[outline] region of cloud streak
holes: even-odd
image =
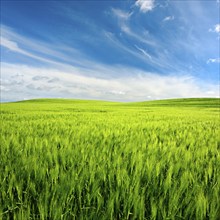
[[[134,46],[145,56],[150,59],[152,59],[151,54],[150,56],[148,52],[147,54],[147,51],[141,48],[136,45]]]
[[[2,89],[2,101],[13,100],[18,100],[35,98],[50,97],[76,98],[105,100],[124,101],[139,101],[151,99],[177,98],[186,97],[219,97],[219,90],[218,85],[205,82],[198,83],[197,79],[188,75],[184,75],[180,77],[173,75],[169,75],[163,76],[126,67],[122,67],[118,68],[118,71],[125,72],[130,72],[131,76],[124,76],[122,75],[117,78],[114,77],[110,78],[87,76],[83,72],[84,70],[79,68],[74,70],[62,71],[50,68],[39,68],[13,64],[2,63],[2,69],[3,79],[1,83]],[[104,68],[109,77],[108,71],[113,71],[110,66],[99,68],[103,70]],[[14,73],[19,71],[19,75],[15,78]],[[100,71],[98,68],[96,71]]]
[[[59,66],[60,68],[64,68],[69,65],[73,64],[74,65],[79,66],[92,65],[87,60],[86,62],[86,57],[79,51],[72,47],[71,48],[66,45],[61,44],[61,45],[57,44],[52,47],[50,43],[43,43],[41,40],[40,42],[36,40],[25,37],[18,34],[7,26],[1,25],[1,38],[0,45],[6,48],[12,52],[19,53],[23,55],[38,61],[52,65]],[[72,59],[73,55],[77,59]],[[71,56],[67,55],[71,54]],[[30,50],[27,49],[32,49]]]
[[[211,63],[220,63],[220,58],[213,58],[215,59],[211,58],[210,59],[209,58],[207,62],[208,64]]]
[[[131,17],[132,13],[133,12],[129,13],[120,9],[114,8],[110,9],[112,10],[113,14],[117,17],[122,20],[127,20]]]
[[[163,21],[165,22],[174,20],[174,16],[168,16],[164,18]]]
[[[8,49],[13,52],[19,53],[28,57],[44,62],[54,64],[60,64],[52,60],[45,58],[44,58],[41,56],[36,55],[27,51],[23,49],[18,46],[18,43],[6,38],[1,36],[1,38],[0,45]]]

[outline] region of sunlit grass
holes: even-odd
[[[128,219],[196,219],[200,220],[209,219],[216,220],[220,219],[220,128],[219,99],[191,99],[189,100],[172,100],[137,103],[120,103],[93,101],[65,100],[37,100],[24,102],[1,104],[0,193],[0,219]]]

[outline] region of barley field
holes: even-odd
[[[41,99],[19,102],[1,104],[0,175],[0,220],[23,220],[34,219],[49,220],[124,220],[128,219],[147,220],[191,220],[220,220],[220,99],[180,99],[131,103],[54,99]]]

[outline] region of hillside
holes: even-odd
[[[53,99],[45,98],[43,99],[35,99],[12,102],[10,103],[17,103],[32,104],[36,103],[37,104],[66,104],[87,105],[110,105],[131,106],[139,106],[137,107],[144,106],[157,106],[178,107],[185,106],[198,107],[220,107],[220,98],[186,98],[172,99],[158,100],[154,100],[138,102],[125,102],[127,103],[119,102],[108,101],[96,100],[89,100],[69,99],[55,98]],[[5,104],[9,104],[10,102],[8,103],[3,103]]]
[[[0,180],[1,184],[0,197],[0,218],[5,219],[61,219],[65,220],[74,219],[124,220],[139,219],[175,219],[215,220],[220,219],[220,205],[219,201],[220,189],[219,183],[220,177],[220,154],[219,99],[182,99],[127,103],[80,100],[52,99],[40,99],[11,103],[1,104],[0,149],[1,164],[0,169]]]

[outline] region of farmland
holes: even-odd
[[[159,219],[171,219],[176,220],[187,219],[202,220],[206,219],[215,220],[220,219],[220,99],[182,99],[131,103],[54,99],[40,99],[20,102],[1,104],[0,175],[0,219],[58,219],[89,219],[93,220],[144,219],[154,220]]]

